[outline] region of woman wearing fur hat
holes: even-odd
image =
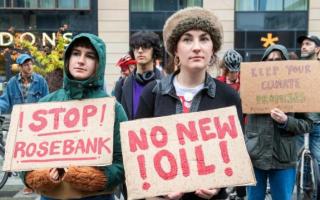
[[[235,105],[237,109],[239,118],[242,123],[242,113],[240,99],[236,91],[229,87],[225,84],[212,78],[207,72],[207,68],[216,61],[216,54],[221,47],[222,37],[222,27],[216,16],[210,11],[202,8],[194,7],[181,10],[169,17],[164,26],[163,33],[163,39],[166,50],[170,56],[174,61],[174,65],[178,67],[177,71],[157,82],[153,82],[147,85],[140,98],[140,102],[137,113],[137,118],[155,117],[171,115],[179,113],[195,112],[225,107]],[[174,193],[168,194],[167,198],[172,199],[222,199],[226,197],[225,189],[209,188],[199,188],[194,192],[184,194],[178,191]]]

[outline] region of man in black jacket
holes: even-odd
[[[136,112],[138,107],[139,103],[140,96],[145,85],[153,80],[161,78],[161,72],[155,68],[155,63],[156,59],[159,59],[161,54],[160,40],[158,35],[156,33],[148,31],[140,31],[132,35],[130,39],[130,54],[132,58],[136,60],[136,68],[132,74],[124,81],[123,85],[116,85],[114,92],[116,98],[123,106],[125,110],[129,120],[135,119]]]

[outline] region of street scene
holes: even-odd
[[[320,113],[318,81],[320,74],[320,0],[108,0],[0,0],[0,200],[14,199],[39,200],[73,199],[94,200],[118,200],[137,199],[160,200],[320,200]]]

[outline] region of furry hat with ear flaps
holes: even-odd
[[[163,29],[163,39],[165,48],[167,52],[170,56],[174,56],[177,44],[179,39],[180,39],[181,35],[190,30],[201,30],[207,32],[210,36],[213,43],[213,48],[214,52],[219,51],[222,43],[223,37],[223,31],[222,26],[218,19],[212,11],[199,7],[190,7],[181,10],[175,13],[167,19]]]

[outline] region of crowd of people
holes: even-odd
[[[169,60],[161,72],[156,65],[157,60],[161,59],[161,45],[159,35],[149,31],[138,31],[130,37],[130,51],[118,61],[117,65],[121,70],[121,75],[117,81],[112,92],[117,101],[115,111],[113,156],[113,165],[90,167],[73,166],[66,168],[40,169],[21,173],[22,179],[26,186],[41,194],[41,200],[62,199],[113,199],[114,189],[124,183],[124,171],[121,152],[119,125],[123,121],[209,110],[231,106],[235,106],[243,129],[247,149],[251,159],[257,182],[256,186],[236,187],[237,199],[264,200],[268,182],[270,186],[272,198],[276,200],[291,200],[295,182],[297,158],[297,153],[303,139],[303,134],[310,132],[310,150],[320,164],[320,113],[286,113],[277,108],[272,108],[268,114],[242,114],[241,100],[239,94],[240,83],[247,80],[241,80],[240,68],[243,57],[233,49],[228,49],[220,61],[217,54],[223,43],[223,32],[221,23],[212,11],[196,7],[192,7],[178,11],[168,18],[163,29],[163,41]],[[106,51],[104,42],[98,37],[92,34],[83,33],[74,37],[65,51],[63,88],[48,95],[48,86],[43,78],[32,71],[32,57],[27,54],[21,54],[17,61],[20,67],[20,73],[10,79],[6,88],[0,99],[0,109],[2,113],[10,113],[14,104],[57,101],[66,101],[76,99],[89,99],[109,96],[104,88],[104,76],[106,61]],[[226,188],[200,188],[193,192],[187,193],[176,191],[159,198],[168,199],[196,200],[201,199],[227,199]],[[302,36],[296,40],[301,46],[301,52],[300,59],[305,60],[320,60],[320,39],[316,36]],[[268,47],[261,58],[261,62],[277,61],[294,59],[284,45],[276,44]],[[218,62],[222,72],[220,76],[213,78],[206,70]],[[126,188],[124,184],[122,191],[126,199]]]

